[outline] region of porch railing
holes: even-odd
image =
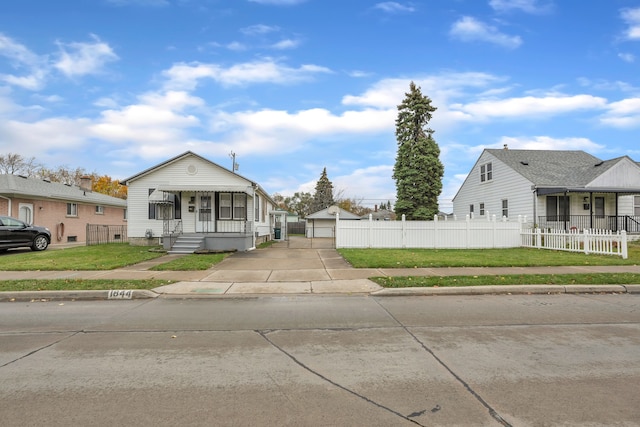
[[[544,229],[567,230],[565,231],[590,229],[619,231],[625,231],[629,233],[640,233],[640,216],[618,215],[620,216],[606,215],[559,215],[555,216],[538,216],[537,227]]]
[[[216,232],[221,233],[234,233],[251,234],[253,231],[253,221],[222,220],[217,220],[216,227]]]
[[[183,233],[182,222],[181,220],[165,220],[163,223],[163,238],[169,239],[169,247],[173,246],[179,236]]]

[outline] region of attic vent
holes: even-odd
[[[605,162],[601,161],[600,162],[595,164],[595,168],[596,167],[600,166]]]
[[[192,164],[189,164],[187,168],[187,174],[191,175],[195,175],[196,174],[198,170],[196,165]]]
[[[529,165],[529,163],[525,161],[520,161],[521,164],[527,166],[525,165]]]

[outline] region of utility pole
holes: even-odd
[[[235,174],[239,167],[239,166],[236,162],[236,155],[232,150],[229,155],[229,156],[232,160],[232,170]]]

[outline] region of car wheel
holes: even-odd
[[[48,247],[49,243],[47,238],[43,235],[39,235],[34,238],[33,244],[31,248],[34,251],[42,251],[46,249]]]

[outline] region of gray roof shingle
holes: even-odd
[[[0,194],[10,197],[14,197],[18,196],[28,198],[55,199],[72,202],[121,207],[125,208],[127,204],[126,200],[99,193],[84,190],[77,186],[72,186],[60,183],[52,182],[34,178],[28,178],[18,175],[0,174]]]

